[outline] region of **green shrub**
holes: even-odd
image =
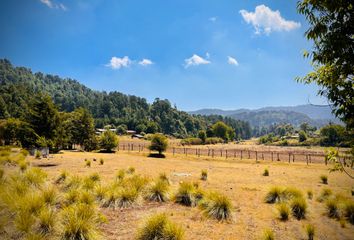
[[[156,151],[160,154],[158,155],[162,155],[162,152],[166,151],[168,144],[167,138],[164,135],[160,134],[154,134],[152,137],[150,147],[149,145],[149,150],[154,151]]]
[[[289,206],[285,203],[281,203],[277,205],[277,207],[279,214],[279,219],[283,221],[284,221],[288,220],[290,212],[290,210]]]
[[[29,152],[25,149],[21,149],[20,152],[24,157],[27,157],[29,154]]]
[[[265,202],[268,203],[273,203],[280,202],[283,198],[283,189],[279,187],[275,186],[270,189],[265,198]]]
[[[328,184],[328,177],[325,175],[321,175],[320,178],[323,184]]]
[[[182,146],[187,145],[199,145],[203,144],[203,143],[202,139],[198,138],[184,138],[186,139],[182,139],[180,142]]]
[[[107,129],[106,131],[102,133],[99,140],[99,144],[102,149],[107,152],[112,152],[112,150],[116,148],[118,146],[119,142],[119,140],[116,134],[116,133],[113,132]]]
[[[331,218],[334,218],[339,219],[340,215],[337,199],[328,199],[326,202],[327,215]]]
[[[265,240],[273,240],[275,239],[273,231],[270,229],[266,229],[263,231],[263,235],[262,239]]]
[[[306,231],[308,239],[309,240],[313,240],[314,238],[315,232],[315,228],[312,224],[308,224],[307,226],[306,224]]]
[[[348,221],[352,224],[354,224],[354,202],[351,200],[347,200],[346,202],[345,200],[344,207],[344,215]]]
[[[201,180],[206,181],[208,176],[208,174],[207,170],[202,170],[201,173]]]
[[[169,184],[165,181],[159,179],[148,187],[145,196],[146,194],[146,199],[148,199],[150,201],[165,202],[168,200]]]
[[[99,163],[101,165],[105,164],[104,163],[104,159],[102,158],[100,158]]]
[[[307,210],[307,204],[304,198],[300,197],[299,197],[292,199],[292,200],[290,204],[293,216],[299,220],[305,218]]]
[[[215,144],[222,143],[225,141],[221,138],[217,137],[208,137],[210,138],[206,138],[205,143],[206,144]]]
[[[232,209],[232,204],[230,200],[224,195],[220,193],[216,192],[209,192],[203,199],[201,202],[200,206],[204,214],[209,217],[219,220],[227,220],[231,219]]]
[[[263,176],[269,176],[269,170],[266,168],[265,167],[263,174]]]
[[[136,238],[136,240],[158,240],[156,239],[165,240],[182,240],[184,235],[184,231],[181,227],[176,225],[169,220],[165,214],[158,214],[150,217],[148,219],[145,223],[144,226],[139,229]]]

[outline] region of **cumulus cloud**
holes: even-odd
[[[255,12],[249,12],[246,10],[240,10],[240,13],[245,21],[249,24],[252,24],[255,29],[255,33],[258,34],[264,33],[268,35],[272,32],[277,31],[290,31],[300,27],[302,25],[298,22],[287,20],[283,18],[278,10],[273,11],[268,7],[264,5],[260,5],[255,8]]]
[[[212,17],[211,18],[210,16],[209,21],[214,22],[218,21],[217,20],[217,17],[215,16]]]
[[[119,69],[123,67],[127,67],[132,64],[132,62],[129,58],[128,56],[124,56],[123,58],[119,58],[114,56],[115,57],[112,57],[110,61],[106,66],[111,68],[114,69]]]
[[[189,58],[185,59],[185,67],[187,68],[191,66],[194,66],[204,64],[210,64],[211,62],[195,54],[193,54],[193,56]]]
[[[64,4],[60,3],[56,3],[51,0],[41,0],[39,1],[48,7],[54,9],[59,9],[65,11],[67,10],[67,8]]]
[[[228,56],[228,64],[238,66],[239,65],[238,61],[234,58],[230,56]]]
[[[143,60],[139,61],[139,64],[143,66],[153,65],[152,64],[154,63],[149,59],[141,59]]]

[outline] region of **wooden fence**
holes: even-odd
[[[188,156],[198,156],[196,157],[205,156],[213,158],[238,159],[254,159],[257,161],[276,161],[292,163],[293,162],[306,162],[307,164],[314,163],[321,163],[328,164],[325,157],[325,154],[320,152],[300,151],[275,151],[265,150],[261,151],[257,150],[241,149],[231,149],[209,148],[178,147],[169,147],[166,152],[171,153],[174,155],[176,154]],[[148,146],[147,144],[129,143],[123,143],[118,146],[117,151],[124,151],[149,152]],[[353,168],[353,163],[351,155],[341,155],[340,160],[347,166]]]

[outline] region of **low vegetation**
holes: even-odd
[[[321,175],[320,178],[322,183],[324,184],[328,184],[328,179],[327,175]]]
[[[309,240],[313,240],[315,235],[315,228],[312,224],[308,224],[306,225],[306,229],[307,239]]]
[[[202,170],[201,173],[201,180],[206,181],[208,177],[208,173],[207,170]]]
[[[203,212],[206,216],[220,221],[225,220],[230,220],[232,215],[232,209],[233,209],[231,201],[224,195],[220,193],[216,192],[208,192],[204,197],[200,203],[199,205]]]

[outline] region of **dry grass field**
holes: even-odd
[[[107,216],[108,222],[99,226],[105,239],[134,239],[137,227],[141,225],[148,216],[155,213],[163,212],[167,213],[171,220],[183,226],[185,230],[185,239],[261,239],[263,230],[269,228],[274,231],[275,239],[307,239],[306,235],[305,226],[310,223],[315,226],[315,239],[354,239],[354,226],[347,221],[343,227],[340,222],[326,216],[326,206],[316,200],[323,188],[327,188],[352,200],[351,190],[354,185],[354,180],[341,173],[328,173],[328,166],[321,164],[312,164],[308,166],[303,163],[295,163],[269,162],[255,163],[255,160],[236,160],[214,159],[179,155],[173,156],[168,153],[165,159],[149,158],[145,154],[121,152],[113,154],[76,152],[64,151],[63,153],[54,155],[47,159],[36,159],[28,157],[32,166],[42,167],[48,173],[50,178],[54,179],[63,170],[67,170],[70,174],[85,175],[96,172],[100,174],[103,184],[112,180],[118,170],[123,168],[134,167],[137,173],[152,178],[157,177],[159,173],[166,173],[172,184],[172,194],[177,188],[180,181],[198,181],[201,187],[206,190],[217,190],[230,198],[234,207],[231,222],[220,222],[206,218],[197,207],[185,207],[172,202],[164,203],[150,203],[142,202],[137,206],[123,210],[104,208],[100,210]],[[275,204],[268,204],[263,201],[265,196],[271,186],[295,187],[302,191],[305,197],[308,190],[312,190],[314,196],[312,200],[306,198],[308,209],[306,219],[298,220],[291,216],[288,221],[279,221]],[[200,173],[203,168],[209,172],[207,181],[200,181]],[[322,174],[328,175],[328,185],[322,184],[320,178]],[[85,167],[85,158],[92,161],[91,167]],[[262,176],[265,167],[269,169],[269,176]],[[104,159],[104,164],[99,166],[98,159]]]

